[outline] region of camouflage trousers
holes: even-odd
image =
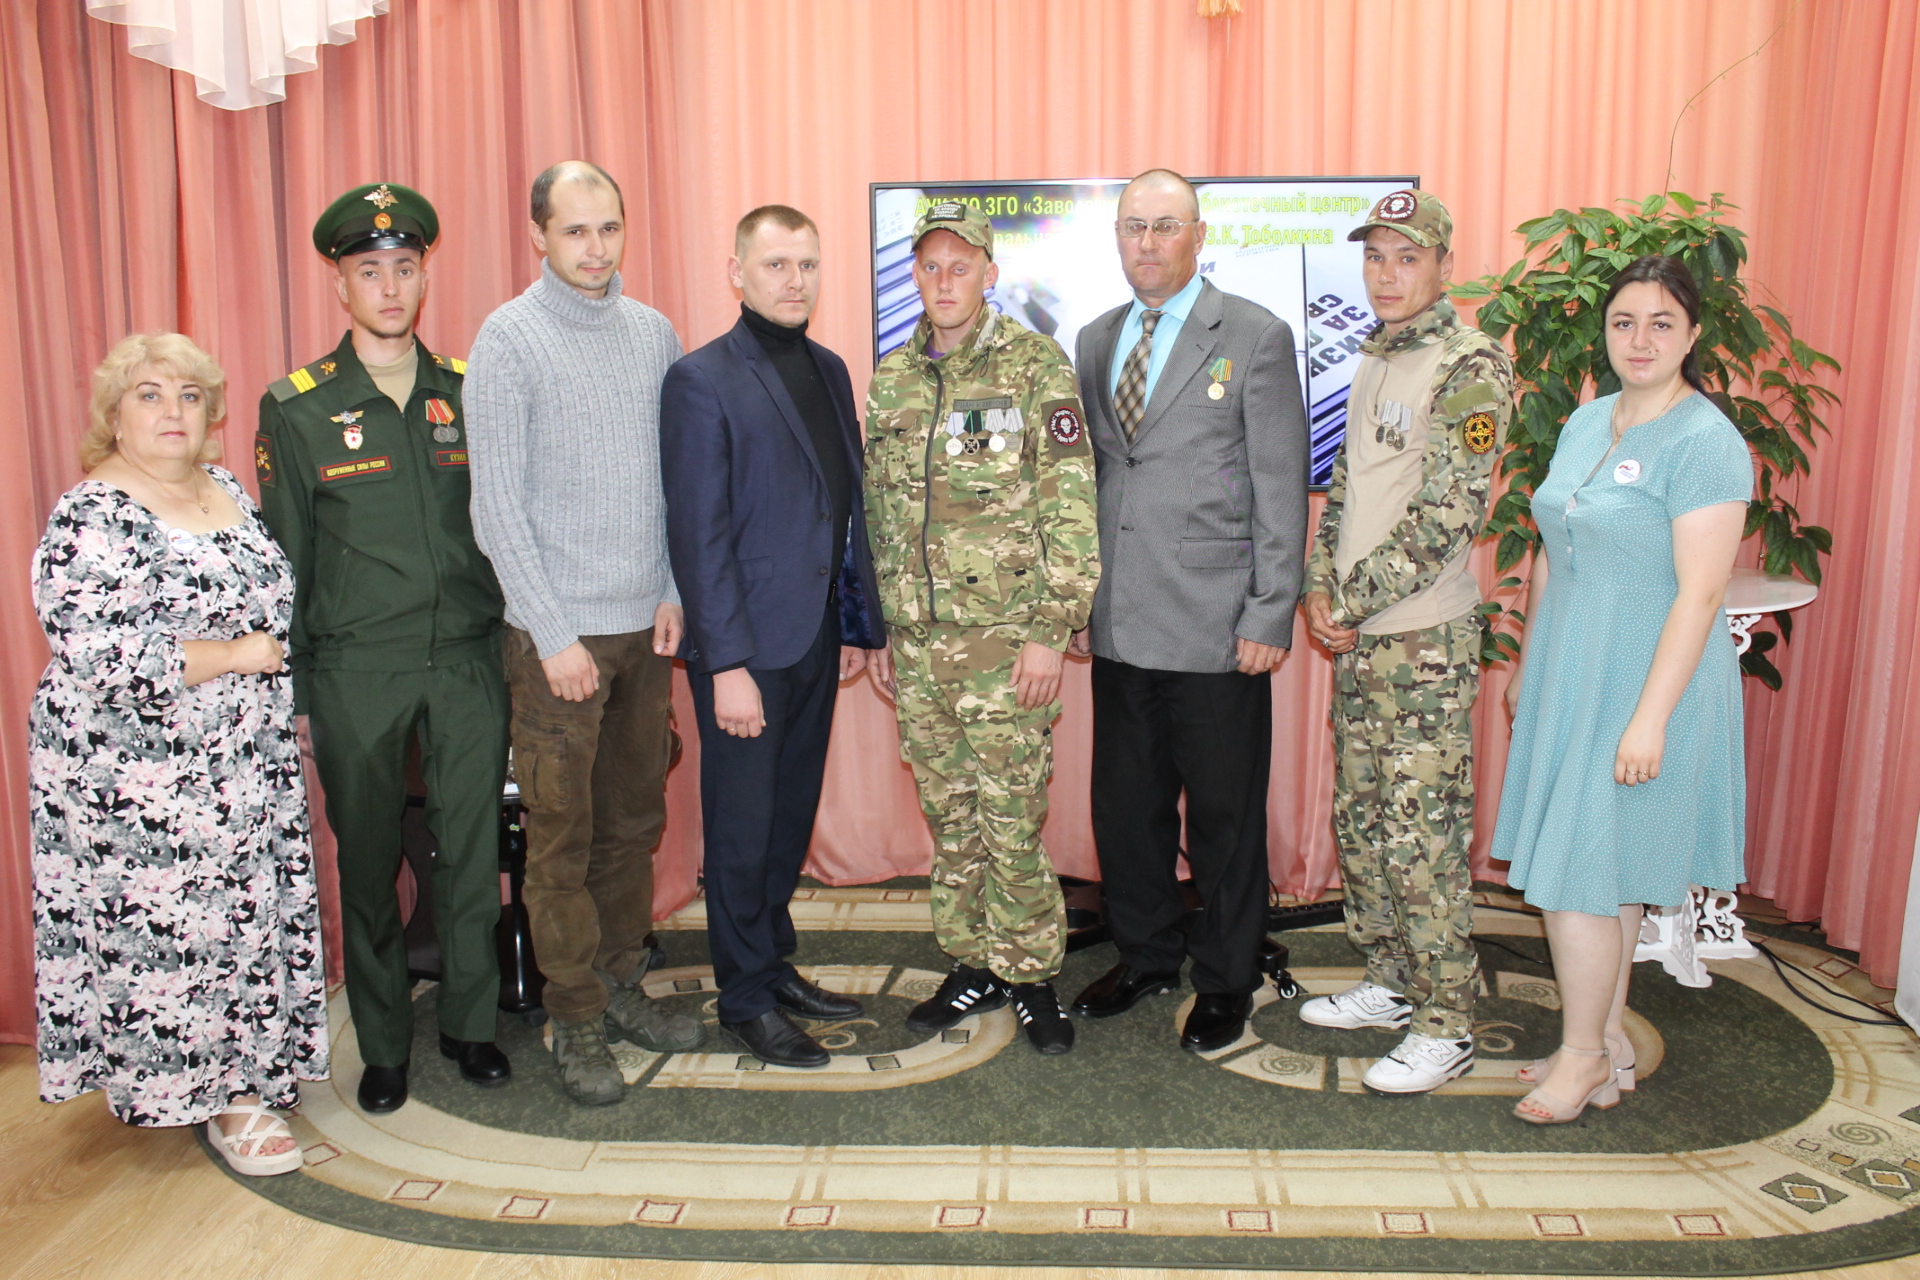
[[[1018,706],[1010,672],[1028,631],[1024,624],[969,628],[936,626],[925,635],[894,629],[891,644],[898,685],[896,705],[904,760],[910,765],[935,844],[931,878],[932,913],[936,941],[953,958],[1020,983],[1052,978],[1062,966],[1066,929],[1062,892],[1040,838],[1052,768],[1051,724],[1060,711],[1057,703],[1026,711]]]
[[[1480,627],[1472,616],[1439,627],[1392,635],[1360,635],[1354,652],[1336,657],[1332,719],[1336,757],[1332,821],[1341,864],[1348,938],[1366,956],[1368,980],[1406,996],[1414,1005],[1410,1031],[1455,1040],[1471,1031],[1474,998],[1485,987],[1469,937],[1472,929],[1471,875],[1467,861],[1472,837],[1473,786],[1470,713],[1478,694]]]

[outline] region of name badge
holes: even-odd
[[[1614,470],[1614,479],[1617,484],[1626,485],[1634,483],[1641,477],[1641,465],[1637,460],[1627,459],[1618,464]]]

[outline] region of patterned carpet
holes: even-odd
[[[906,1032],[900,1016],[938,983],[941,958],[928,937],[925,888],[803,889],[803,970],[823,985],[863,996],[866,1016],[814,1026],[836,1057],[817,1073],[768,1068],[711,1036],[703,1053],[665,1056],[619,1047],[630,1095],[612,1108],[578,1108],[564,1099],[536,1028],[505,1020],[501,1040],[517,1066],[512,1086],[486,1092],[464,1084],[436,1050],[431,999],[420,999],[412,1103],[388,1117],[364,1117],[350,1103],[360,1070],[343,998],[334,999],[336,1082],[310,1087],[296,1125],[309,1154],[304,1173],[243,1183],[289,1209],[339,1225],[422,1243],[501,1251],[765,1261],[966,1262],[1702,1275],[1830,1268],[1920,1251],[1920,1053],[1906,1029],[1850,1024],[1793,998],[1764,959],[1718,962],[1710,989],[1681,988],[1655,965],[1639,966],[1630,1023],[1643,1085],[1619,1107],[1564,1128],[1531,1128],[1511,1118],[1516,1066],[1553,1048],[1558,1000],[1537,918],[1512,910],[1481,910],[1477,933],[1492,992],[1479,1008],[1477,1068],[1435,1095],[1387,1100],[1362,1091],[1358,1077],[1396,1035],[1311,1029],[1268,986],[1244,1040],[1202,1060],[1176,1048],[1185,1000],[1163,996],[1118,1019],[1082,1024],[1075,1053],[1051,1060],[1032,1053],[1004,1008],[928,1038]],[[669,966],[650,974],[650,993],[711,1023],[714,995],[698,901],[668,925]],[[1309,995],[1342,989],[1361,975],[1336,928],[1288,933],[1294,974]],[[1786,935],[1768,945],[1844,989],[1865,982],[1842,958]],[[1068,997],[1114,961],[1107,945],[1074,955],[1059,986]],[[1489,908],[1520,905],[1499,893],[1479,895]]]

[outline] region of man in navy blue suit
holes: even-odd
[[[766,205],[739,221],[728,275],[743,299],[740,319],[729,332],[677,361],[662,387],[661,445],[670,559],[687,618],[685,647],[700,736],[708,926],[721,1026],[766,1063],[794,1067],[825,1066],[830,1055],[790,1017],[843,1018],[860,1013],[860,1002],[809,983],[788,961],[797,944],[788,906],[810,844],[839,682],[864,670],[867,650],[885,645],[860,497],[862,453],[849,375],[843,360],[805,335],[819,286],[819,238],[813,220],[788,206]]]

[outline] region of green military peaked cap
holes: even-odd
[[[401,184],[381,182],[357,186],[334,201],[315,223],[312,235],[314,245],[321,254],[336,261],[345,254],[370,252],[378,249],[408,247],[424,252],[437,240],[439,229],[437,214],[430,202],[417,192]]]

